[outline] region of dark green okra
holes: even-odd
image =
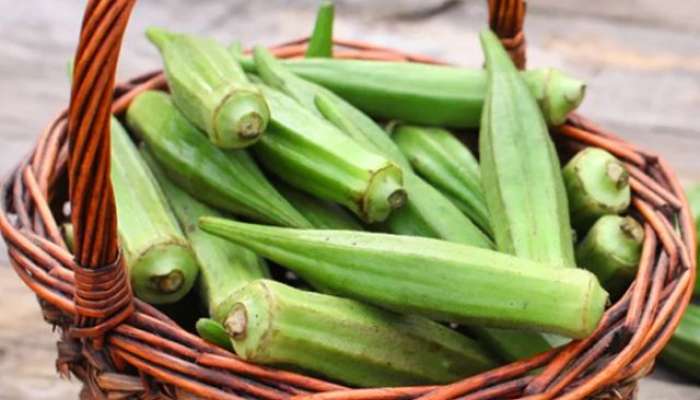
[[[321,59],[285,60],[284,65],[299,76],[322,85],[341,96],[358,108],[377,118],[398,120],[414,124],[465,128],[479,126],[487,85],[487,74],[482,70],[423,64],[354,60]],[[578,107],[584,97],[585,84],[555,69],[535,69],[524,72],[523,76],[549,124],[562,125],[569,113]],[[257,65],[248,58],[242,58],[241,65],[249,72],[255,71]]]
[[[364,232],[331,230],[300,230],[242,223],[223,219],[206,217],[199,220],[204,230],[224,237],[292,270],[314,285],[320,285],[324,291],[379,305],[398,312],[421,315],[433,319],[467,324],[551,332],[579,338],[592,333],[603,313],[607,295],[590,272],[580,269],[559,267],[538,263],[489,250],[434,239]]]
[[[242,148],[252,144],[258,140],[266,128],[269,118],[269,109],[259,91],[250,83],[237,61],[227,49],[212,39],[197,37],[190,35],[171,33],[159,28],[149,28],[146,33],[151,42],[158,47],[164,61],[164,71],[175,103],[184,115],[196,126],[206,132],[213,143],[222,148]]]
[[[326,57],[332,57],[333,43],[334,6],[333,2],[329,0],[323,0],[319,6],[315,23],[314,29],[310,37],[305,57],[307,58]]]
[[[409,163],[385,131],[372,120],[354,107],[330,91],[316,84],[303,80],[289,71],[265,49],[256,49],[255,56],[261,78],[267,83],[283,91],[312,112],[327,119],[343,132],[365,148],[383,155],[402,168],[407,199],[406,204],[392,213],[385,223],[392,233],[438,238],[483,247],[491,247],[492,243],[454,204],[435,189],[413,173]]]
[[[248,249],[201,230],[198,225],[198,218],[205,216],[221,217],[218,212],[196,200],[179,188],[168,178],[158,164],[148,147],[142,147],[141,152],[143,157],[149,165],[167,198],[175,216],[186,235],[200,268],[200,276],[198,282],[200,296],[204,302],[210,316],[215,317],[221,314],[226,314],[228,310],[219,310],[220,305],[233,293],[244,285],[257,279],[269,277],[269,272],[262,259]]]
[[[285,184],[280,183],[275,186],[282,194],[311,224],[315,229],[332,229],[355,230],[362,230],[363,228],[351,214],[337,204],[321,200],[297,190]]]
[[[116,205],[120,243],[129,272],[131,283],[136,296],[149,303],[160,304],[174,303],[184,297],[194,285],[198,272],[198,266],[193,253],[168,204],[167,200],[153,175],[124,129],[116,119],[112,117],[111,136],[111,180],[113,185]]]
[[[576,248],[576,259],[579,266],[587,269],[597,276],[601,284],[610,294],[612,298],[617,298],[622,295],[636,275],[640,259],[644,237],[644,229],[638,222],[631,217],[622,217],[615,215],[606,215],[597,220],[590,229],[583,240]]]
[[[352,385],[364,387],[383,386],[399,386],[451,382],[495,367],[497,363],[472,340],[437,323],[420,317],[400,315],[352,300],[296,289],[275,281],[259,280],[240,290],[235,296],[236,301],[225,325],[238,356],[256,363],[278,365],[313,372]]]
[[[393,210],[402,206],[406,198],[401,170],[397,165],[378,154],[369,151],[349,138],[332,125],[308,111],[292,98],[266,85],[259,85],[272,111],[271,121],[268,132],[254,148],[261,162],[270,170],[287,183],[323,199],[338,203],[346,207],[367,223],[381,222],[387,218]]]
[[[234,351],[228,332],[225,329],[222,324],[212,319],[206,318],[201,318],[197,320],[195,327],[198,334],[201,337],[205,340],[220,347],[224,348],[230,351]]]
[[[414,170],[449,198],[473,221],[485,232],[491,233],[488,211],[481,187],[481,173],[478,161],[466,146],[457,139],[453,134],[446,130],[438,128],[406,125],[399,125],[393,129],[392,138],[410,162]]]
[[[480,148],[482,183],[498,250],[535,261],[560,266],[575,267],[574,255],[567,197],[558,156],[542,114],[530,90],[495,34],[487,30],[480,35],[485,56],[488,75],[487,91],[480,131]]]
[[[575,155],[566,165],[563,169],[563,176],[568,195],[571,221],[578,230],[585,231],[599,218],[608,214],[620,214],[628,208],[631,198],[629,182],[629,176],[622,162],[605,150],[589,147]]]
[[[700,383],[700,306],[691,303],[686,310],[684,315],[672,338],[661,353],[660,358],[661,362],[681,374]]]
[[[310,227],[309,223],[275,190],[247,152],[242,150],[226,151],[216,147],[177,110],[167,94],[154,91],[147,91],[134,98],[127,111],[127,120],[130,128],[140,135],[168,176],[191,195],[208,204],[235,214],[244,216],[263,222],[293,227]]]

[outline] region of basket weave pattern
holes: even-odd
[[[695,277],[695,232],[685,196],[675,175],[659,156],[642,150],[576,114],[553,133],[560,147],[577,149],[587,145],[604,148],[623,160],[631,176],[633,214],[644,223],[646,236],[638,275],[628,292],[606,312],[597,329],[586,339],[573,341],[569,345],[445,386],[369,389],[358,390],[298,374],[250,364],[188,332],[153,307],[133,297],[118,246],[114,198],[109,177],[109,116],[122,113],[136,94],[149,89],[168,89],[162,73],[157,71],[115,86],[114,77],[122,36],[135,0],[90,0],[87,6],[76,57],[70,108],[59,114],[41,135],[31,155],[20,163],[0,188],[0,230],[7,244],[11,264],[24,283],[36,294],[47,322],[61,329],[56,368],[64,376],[72,374],[84,382],[83,398],[183,399],[197,397],[227,399],[257,398],[266,399],[485,399],[527,397],[531,399],[580,399],[592,396],[603,399],[633,399],[637,381],[651,370],[655,358],[671,336],[690,298]],[[525,42],[522,30],[525,7],[523,0],[489,0],[489,25],[499,35],[519,68],[525,65]],[[433,59],[352,41],[336,40],[335,57],[437,63]],[[69,201],[76,240],[75,255],[68,251],[57,224],[69,218],[62,212]],[[276,56],[287,58],[303,55],[307,40],[301,39],[272,48]]]

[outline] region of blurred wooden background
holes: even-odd
[[[696,0],[586,0],[530,0],[526,26],[530,66],[557,66],[588,82],[588,94],[581,111],[596,121],[667,157],[685,182],[700,180],[700,126],[700,2]],[[6,174],[28,150],[49,119],[68,103],[66,64],[76,46],[84,2],[72,0],[42,0],[24,1],[0,0],[0,173]],[[151,0],[138,2],[128,30],[119,69],[121,79],[160,67],[159,57],[142,35],[148,25],[160,25],[179,30],[214,36],[225,42],[240,40],[246,45],[275,43],[310,33],[317,0],[199,0]],[[463,0],[337,0],[336,37],[359,39],[433,56],[464,65],[481,66],[482,58],[476,35],[486,25],[485,1]],[[34,298],[7,266],[4,246],[0,247],[0,399],[58,399],[77,398],[78,384],[57,379],[53,366],[55,338],[41,318]],[[700,400],[700,390],[660,369],[643,381],[640,399]]]

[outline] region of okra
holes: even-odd
[[[324,57],[332,57],[333,43],[334,5],[332,1],[326,0],[322,1],[318,9],[314,29],[310,37],[305,57],[307,58]]]
[[[186,295],[194,284],[198,273],[198,266],[191,249],[176,221],[174,216],[162,191],[148,167],[141,158],[135,146],[119,122],[113,117],[111,128],[111,179],[114,189],[120,243],[130,276],[131,284],[137,297],[150,303],[159,304],[174,303]]]
[[[282,194],[311,224],[315,229],[332,229],[355,230],[362,230],[362,227],[351,214],[337,204],[315,198],[282,183],[275,186]]]
[[[148,28],[147,33],[148,38],[159,50],[164,62],[164,71],[175,103],[184,115],[197,127],[207,133],[212,142],[222,148],[243,148],[256,142],[265,130],[269,119],[269,109],[261,94],[247,79],[245,73],[231,53],[222,45],[211,39],[173,33],[157,28]]]
[[[448,131],[443,129],[405,125],[399,125],[394,128],[392,138],[410,162],[414,170],[449,198],[473,221],[485,232],[491,233],[488,211],[481,187],[481,174],[478,161],[465,145],[463,144]]]
[[[594,275],[583,269],[554,267],[490,250],[427,238],[352,231],[291,229],[243,223],[222,219],[206,217],[200,220],[200,226],[205,230],[247,247],[258,254],[288,268],[314,285],[320,285],[324,291],[377,305],[402,313],[421,315],[436,320],[486,326],[554,332],[577,338],[585,337],[595,328],[603,312],[607,297]]]
[[[584,231],[588,228],[599,218],[607,214],[618,214],[624,212],[629,206],[631,197],[628,174],[622,162],[605,150],[589,147],[575,155],[566,165],[563,169],[563,176],[568,195],[570,212],[572,224],[579,230]]]
[[[695,228],[699,238],[700,238],[700,185],[695,185],[687,191],[687,197],[695,223]],[[694,294],[696,296],[700,296],[700,279],[696,279]],[[698,258],[698,263],[700,266],[700,253],[698,253],[697,260]]]
[[[496,243],[498,250],[535,261],[558,266],[574,267],[575,263],[566,191],[563,180],[558,156],[542,114],[532,94],[498,39],[491,31],[484,31],[480,36],[485,55],[488,74],[487,91],[479,139],[482,183]]]
[[[496,367],[496,362],[476,342],[435,322],[420,317],[400,315],[352,300],[296,289],[275,281],[259,280],[249,285],[236,294],[236,299],[225,325],[237,354],[244,359],[257,363],[286,366],[323,375],[334,380],[360,387],[397,386],[451,382]]]
[[[200,268],[200,276],[198,282],[200,295],[211,317],[228,312],[218,310],[222,303],[237,290],[248,283],[261,278],[269,277],[269,272],[262,259],[248,249],[201,230],[198,225],[198,219],[203,216],[222,216],[218,212],[196,200],[179,188],[168,178],[159,166],[149,147],[142,147],[141,152],[166,196],[179,223],[186,235]]]
[[[622,295],[636,275],[641,255],[642,245],[644,238],[644,229],[633,217],[623,217],[615,215],[606,215],[597,220],[590,229],[583,240],[576,248],[576,259],[579,266],[587,269],[595,274],[605,289],[610,293],[612,298],[617,298]]]
[[[197,320],[195,327],[197,332],[200,337],[209,342],[230,351],[234,350],[229,336],[223,325],[212,319],[206,318],[201,318]]]
[[[61,225],[61,229],[62,235],[67,246],[70,251],[73,252],[74,250],[74,243],[75,245],[74,236],[74,229],[72,224],[70,223],[65,223]]]
[[[410,164],[384,130],[363,113],[327,89],[298,77],[289,71],[265,49],[256,49],[255,57],[260,75],[266,83],[275,87],[295,99],[308,110],[325,118],[356,142],[368,150],[381,154],[401,167],[403,174],[407,200],[405,205],[391,213],[385,225],[393,233],[437,238],[484,247],[492,246],[491,242],[454,204],[412,172]]]
[[[397,165],[376,153],[367,150],[350,139],[332,125],[311,113],[291,98],[269,86],[259,85],[272,111],[271,123],[266,134],[254,148],[262,163],[285,182],[320,198],[338,203],[346,207],[367,223],[380,222],[386,219],[393,210],[402,206],[406,198],[401,170]]]
[[[356,60],[318,59],[284,60],[284,65],[301,77],[320,84],[338,94],[358,108],[376,118],[398,120],[412,124],[466,128],[478,128],[487,89],[487,75],[483,70],[423,64]],[[585,94],[585,84],[555,69],[536,69],[523,72],[523,76],[550,126],[564,123],[568,114],[579,106]],[[253,73],[259,65],[244,57],[241,61],[242,68]]]
[[[249,154],[243,150],[223,150],[215,146],[178,111],[166,93],[153,91],[147,91],[134,98],[127,111],[127,120],[130,128],[140,135],[168,176],[191,195],[209,205],[259,221],[293,227],[310,227],[309,223],[277,192],[260,170]]]
[[[700,382],[700,305],[690,304],[687,308],[675,333],[660,355],[660,359],[663,363],[679,373],[693,380]]]

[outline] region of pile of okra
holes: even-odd
[[[479,34],[486,67],[466,68],[399,62],[332,59],[333,4],[324,3],[320,8],[304,59],[281,60],[262,46],[245,53],[237,43],[228,47],[210,38],[149,28],[146,35],[160,53],[169,91],[145,91],[134,98],[125,114],[113,117],[111,132],[111,176],[116,198],[120,240],[135,295],[170,312],[205,338],[255,363],[278,366],[361,387],[447,383],[539,353],[592,333],[607,306],[624,293],[635,276],[645,231],[628,212],[630,189],[625,165],[605,150],[590,147],[573,154],[558,151],[549,128],[562,124],[583,99],[585,84],[563,72],[549,68],[518,71],[495,35],[488,29]]]

